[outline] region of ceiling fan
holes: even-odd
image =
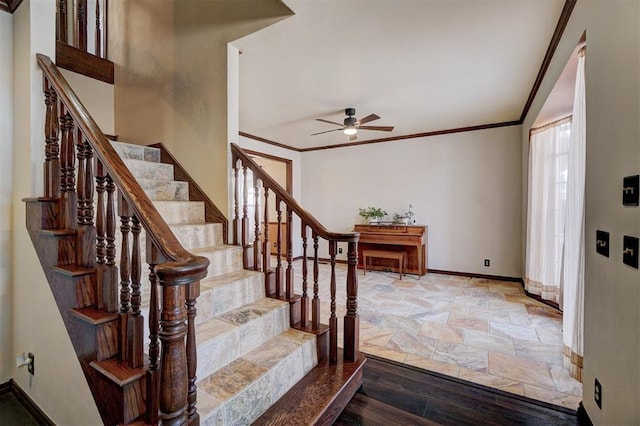
[[[357,139],[357,132],[359,129],[364,130],[368,130],[385,131],[389,132],[393,130],[394,126],[363,126],[363,124],[382,118],[375,114],[371,114],[359,120],[354,117],[356,113],[355,108],[346,108],[345,113],[347,117],[344,120],[343,124],[323,119],[317,118],[314,120],[339,126],[341,127],[339,128],[312,134],[312,136],[336,131],[343,131],[344,134],[349,136],[350,141]]]

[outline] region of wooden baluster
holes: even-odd
[[[314,293],[312,301],[312,325],[313,329],[317,330],[320,325],[320,310],[319,287],[319,257],[318,255],[319,251],[318,236],[314,230],[312,233],[314,252],[314,256],[313,279],[314,279],[313,290]]]
[[[149,320],[150,342],[148,347],[149,357],[149,365],[146,376],[147,388],[147,423],[154,425],[158,423],[159,417],[159,379],[158,375],[160,347],[158,338],[159,326],[158,284],[157,276],[155,273],[155,268],[156,264],[154,260],[149,260],[153,255],[155,248],[149,241],[147,244],[147,256],[149,263],[150,298],[149,307]]]
[[[234,175],[234,183],[235,187],[234,194],[234,207],[233,230],[233,244],[238,246],[239,219],[240,217],[239,210],[240,188],[238,177],[238,168],[237,159],[234,159],[233,165]]]
[[[116,226],[115,221],[115,202],[114,197],[115,189],[115,185],[109,175],[106,175],[106,182],[107,201],[106,210],[106,260],[104,278],[103,284],[105,288],[105,294],[107,294],[107,307],[113,304],[109,312],[115,312],[118,306],[117,301],[117,289],[118,285],[117,268],[115,265],[115,230]]]
[[[83,52],[87,52],[87,0],[76,0],[76,24],[74,30],[74,37],[75,47]]]
[[[243,261],[244,269],[252,269],[251,260],[249,256],[250,255],[249,238],[248,232],[249,232],[248,203],[248,168],[243,165],[243,213],[241,227],[242,235],[243,257]]]
[[[140,245],[140,239],[141,227],[137,217],[134,214],[131,218],[132,225],[131,230],[133,238],[132,243],[131,266],[131,311],[128,320],[127,328],[128,336],[128,359],[130,368],[139,368],[143,366],[144,360],[143,346],[144,344],[144,320],[141,314],[140,308],[141,304],[141,283],[142,265]]]
[[[95,56],[102,57],[102,40],[100,16],[100,0],[96,0],[95,8],[96,12],[95,29]]]
[[[292,264],[293,260],[293,253],[292,226],[293,220],[292,211],[287,205],[287,216],[286,229],[287,237],[286,235],[287,244],[286,257],[287,261],[286,278],[286,299],[291,300],[293,296],[293,274],[294,272]],[[297,318],[295,321],[292,315],[292,323],[297,322]],[[294,310],[292,308],[290,311],[293,316]]]
[[[277,228],[276,251],[277,262],[275,271],[276,289],[276,297],[281,299],[283,295],[282,290],[282,274],[283,272],[281,259],[282,257],[282,233],[281,224],[282,216],[281,201],[280,197],[276,195]]]
[[[308,281],[307,251],[307,226],[301,219],[301,226],[302,246],[303,250],[302,259],[302,288],[301,311],[301,325],[305,328],[308,324],[309,320],[308,316],[309,312]]]
[[[58,136],[58,99],[57,94],[45,77],[44,82],[44,91],[46,112],[45,115],[45,152],[44,175],[44,196],[47,198],[56,198],[60,196],[60,170]]]
[[[67,0],[59,0],[57,3],[58,5],[56,17],[56,40],[66,44],[68,43],[67,15]]]
[[[77,173],[77,207],[78,223],[79,227],[85,223],[85,206],[86,204],[85,199],[86,193],[85,188],[85,184],[86,172],[85,174],[86,162],[85,149],[84,147],[85,143],[82,133],[78,130],[77,140],[76,138],[77,162],[78,166]]]
[[[104,35],[103,37],[105,42],[104,43],[102,51],[102,57],[106,59],[108,58],[108,41],[109,37],[108,34],[109,22],[108,20],[109,14],[108,10],[109,0],[104,0],[103,13],[103,31]]]
[[[94,196],[94,190],[93,157],[94,159],[93,151],[89,143],[85,140],[84,146],[86,163],[85,168],[85,225],[92,226],[94,225],[94,212],[93,208]],[[94,250],[94,260],[95,258],[95,248]]]
[[[60,159],[61,170],[60,177],[61,202],[60,207],[61,227],[65,229],[77,229],[77,195],[75,191],[75,144],[74,123],[73,119],[69,113],[64,113],[60,119],[62,130],[62,137]]]
[[[188,285],[186,302],[187,310],[187,318],[188,322],[187,329],[187,362],[188,384],[188,395],[187,399],[188,403],[187,413],[188,413],[189,424],[199,424],[199,417],[196,406],[197,398],[196,376],[197,362],[197,347],[195,326],[196,310],[195,306],[196,301],[200,294],[200,281],[196,281]]]
[[[348,264],[346,288],[347,298],[346,305],[347,311],[344,320],[344,341],[343,345],[344,351],[344,359],[350,361],[356,361],[359,356],[359,317],[357,311],[357,295],[358,291],[357,272],[358,255],[357,246],[357,242],[348,242]]]
[[[161,344],[160,379],[160,399],[159,403],[160,417],[163,424],[186,424],[188,417],[188,379],[187,356],[185,338],[187,334],[186,290],[188,286],[177,283],[171,279],[176,277],[166,276],[161,268],[157,267],[156,272],[160,280],[162,295],[159,336]]]
[[[118,356],[121,361],[128,361],[128,320],[130,308],[130,270],[131,262],[129,249],[130,215],[130,207],[124,197],[120,196],[118,203],[118,215],[120,216],[121,224],[120,228],[122,237],[120,256],[120,310],[118,316]]]
[[[269,230],[269,188],[265,186],[264,189],[264,214],[263,225],[264,233],[262,253],[263,259],[263,269],[265,281],[265,294],[268,296],[275,294],[275,285],[274,274],[271,268],[271,244]]]
[[[96,263],[96,230],[93,226],[93,175],[91,166],[93,154],[90,146],[79,130],[76,149],[77,147],[78,163],[78,182],[77,187],[78,201],[77,205],[78,213],[77,249],[76,254],[78,264],[86,267],[93,267]],[[96,302],[103,297],[96,291]]]
[[[261,255],[260,232],[260,213],[259,204],[260,196],[259,198],[260,190],[259,180],[254,174],[254,192],[255,196],[254,213],[254,236],[253,251],[254,271],[262,271],[263,269],[261,262],[263,260]]]
[[[337,328],[336,305],[336,277],[335,272],[337,245],[337,241],[329,241],[329,251],[331,262],[330,292],[331,296],[330,308],[331,310],[329,322],[329,326],[330,364],[337,364]]]

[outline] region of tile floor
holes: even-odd
[[[560,312],[526,296],[520,283],[435,274],[427,274],[421,277],[410,275],[398,281],[398,274],[387,272],[368,272],[366,276],[358,269],[359,290],[358,305],[360,320],[360,350],[364,352],[535,399],[574,409],[582,399],[582,384],[570,377],[563,365],[562,350],[562,317]],[[330,265],[321,264],[319,276],[323,323],[328,323]],[[336,265],[337,284],[337,314],[339,318],[344,316],[346,265]],[[293,263],[295,274],[296,292],[301,294],[302,278],[302,260]],[[312,295],[312,263],[309,261],[308,292]],[[338,335],[338,343],[342,342],[342,334]]]

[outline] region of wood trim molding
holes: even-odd
[[[301,152],[302,150],[285,144],[273,141],[241,131],[240,130],[239,135],[241,136],[261,142],[278,147],[285,149],[291,150],[292,151]]]
[[[23,0],[0,0],[0,11],[5,11],[11,13],[13,13],[21,4]]]
[[[571,15],[577,0],[566,0],[562,11],[543,60],[537,76],[519,119],[520,123],[524,122],[524,121],[535,98],[545,76],[554,54],[563,34]]]
[[[292,166],[293,160],[269,154],[251,150],[246,149],[242,148],[248,155],[252,155],[272,160],[278,162],[285,163],[286,173],[286,185],[285,189],[291,194],[293,193],[292,182],[293,181]]]
[[[114,84],[114,63],[110,61],[82,51],[64,43],[56,41],[56,66],[105,82],[109,84]]]
[[[427,273],[432,273],[449,275],[460,276],[464,276],[474,278],[497,280],[515,282],[522,284],[524,283],[521,277],[513,277],[493,275],[482,274],[451,271],[441,270],[436,270],[429,268]]]
[[[419,133],[389,137],[385,138],[373,139],[355,142],[306,148],[299,149],[300,152],[306,152],[355,146],[371,144],[396,141],[400,140],[418,138],[436,136],[457,133],[461,133],[496,128],[512,126],[521,124],[521,121],[510,121],[508,122],[494,123],[456,128],[439,130],[428,132]]]
[[[9,381],[0,385],[0,394],[9,392],[13,394],[23,406],[39,425],[55,426],[55,424],[38,406],[24,390],[11,378]]]

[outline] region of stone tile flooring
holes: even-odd
[[[358,298],[358,310],[360,317],[360,351],[535,399],[574,409],[582,399],[582,384],[570,377],[563,365],[562,350],[562,316],[560,312],[526,296],[519,283],[429,273],[421,277],[410,275],[399,281],[397,273],[371,272],[365,276],[358,270],[359,293]],[[319,275],[322,321],[327,324],[330,310],[329,284],[330,280],[330,265],[321,263]],[[339,263],[336,267],[337,295],[337,315],[341,319],[345,313],[346,265]],[[302,292],[302,260],[293,263],[297,294]],[[312,296],[313,280],[312,263],[308,262],[308,293]],[[339,332],[338,341],[341,346],[342,336]]]

